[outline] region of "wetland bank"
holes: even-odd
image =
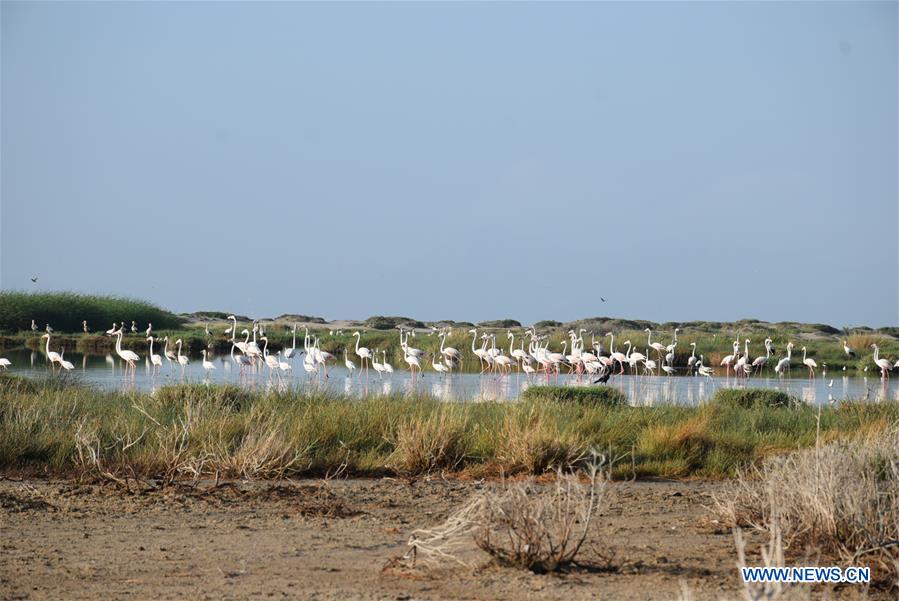
[[[772,390],[721,390],[711,402],[696,406],[634,407],[613,388],[534,387],[518,402],[447,403],[423,394],[359,398],[336,395],[254,391],[232,386],[183,385],[160,388],[154,392],[104,391],[56,380],[40,380],[0,377],[0,495],[4,534],[0,587],[4,597],[21,599],[157,597],[174,598],[246,598],[273,594],[288,598],[357,599],[410,598],[527,598],[674,599],[738,599],[744,592],[737,575],[733,526],[742,525],[749,562],[761,563],[760,549],[769,539],[740,518],[747,509],[727,509],[745,475],[779,457],[831,445],[856,444],[890,435],[899,423],[899,403],[842,403],[818,408]],[[440,525],[478,494],[524,481],[553,488],[554,468],[578,469],[595,454],[603,455],[607,480],[602,501],[576,563],[553,576],[499,565],[468,539],[457,541],[451,562],[408,562],[411,534]],[[883,578],[873,588],[824,587],[800,591],[811,598],[890,599],[895,592]],[[788,562],[845,561],[835,550],[798,539],[785,550]],[[890,492],[899,500],[899,476]]]

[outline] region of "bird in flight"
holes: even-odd
[[[602,297],[600,297],[600,298],[602,302],[606,302],[606,299]]]
[[[36,283],[38,278],[35,276],[30,278],[32,282],[32,283]]]

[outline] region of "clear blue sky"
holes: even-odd
[[[600,315],[666,320],[761,318],[878,326],[899,324],[897,169],[897,3],[416,3],[2,3],[2,203],[0,285],[5,289],[66,289],[143,297],[178,311],[215,309],[266,317],[294,311],[337,319],[399,313],[425,319],[567,319]]]

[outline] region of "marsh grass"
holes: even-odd
[[[262,393],[229,386],[187,385],[161,388],[153,393],[100,391],[69,383],[33,381],[2,375],[0,386],[0,470],[28,470],[64,474],[85,469],[84,450],[95,448],[106,471],[139,475],[144,478],[183,478],[204,476],[272,478],[296,475],[321,475],[339,468],[353,475],[416,474],[465,471],[477,475],[541,473],[578,462],[591,447],[618,459],[612,476],[727,477],[766,458],[792,450],[814,447],[818,434],[824,442],[874,435],[899,424],[899,403],[847,404],[820,410],[806,406],[795,407],[743,406],[731,403],[712,403],[698,407],[637,407],[536,400],[513,403],[448,403],[426,396],[378,396],[359,399],[328,393]]]

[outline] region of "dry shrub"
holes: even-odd
[[[438,416],[414,416],[403,419],[397,426],[393,440],[394,450],[388,462],[391,467],[400,473],[415,474],[429,473],[441,469],[454,470],[465,458],[466,419],[454,419],[450,409],[441,409]]]
[[[502,565],[527,569],[537,573],[556,572],[573,564],[591,530],[604,498],[606,478],[599,470],[606,459],[594,453],[584,481],[579,473],[557,470],[554,482],[547,485],[530,480],[522,482],[505,482],[497,488],[481,491],[437,528],[414,531],[409,541],[411,557],[421,555],[431,562],[443,560],[459,561],[458,552],[470,535],[477,546]]]
[[[505,418],[502,431],[499,436],[499,446],[496,451],[498,460],[513,473],[524,471],[533,474],[540,474],[554,467],[566,468],[582,460],[588,448],[587,444],[571,433],[562,433],[542,415],[538,413],[531,413],[523,417],[512,413]]]
[[[866,564],[872,567],[872,576],[879,584],[895,586],[899,577],[899,444],[899,432],[893,431],[869,439],[832,443],[770,459],[748,476],[738,478],[732,489],[716,500],[719,512],[734,524],[743,524],[766,530],[773,521],[779,522],[788,545],[799,544],[816,550],[850,565]]]

